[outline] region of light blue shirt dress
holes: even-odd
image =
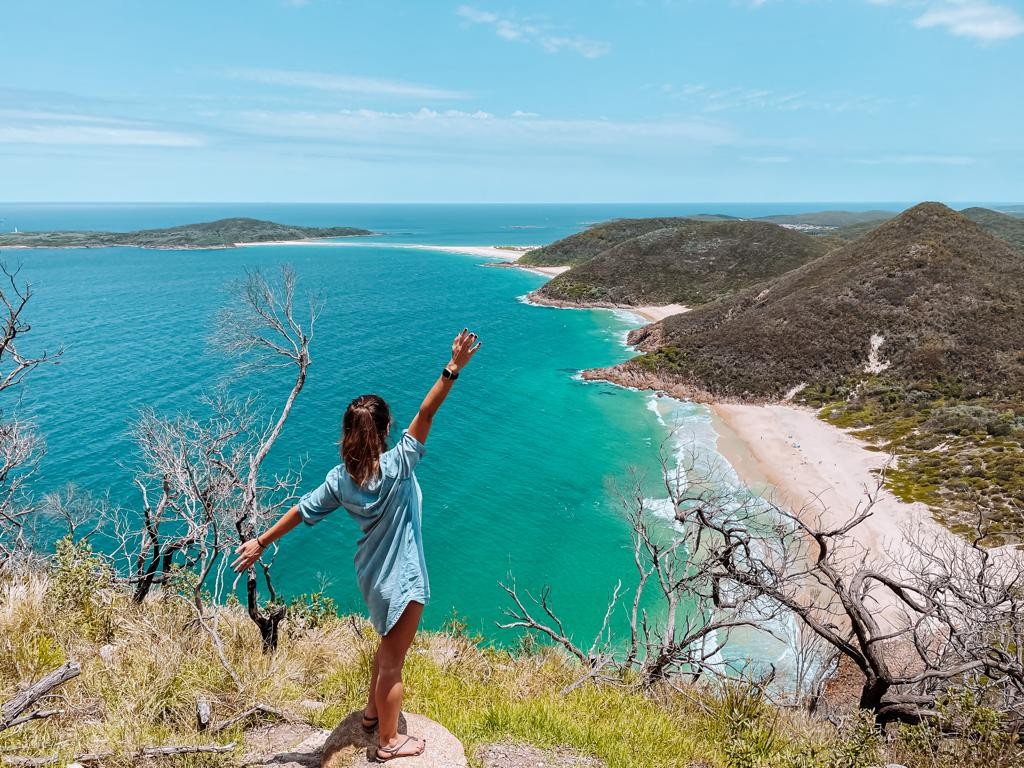
[[[297,506],[304,522],[312,526],[342,505],[359,524],[363,534],[358,543],[354,561],[357,581],[369,611],[370,619],[377,632],[384,636],[391,630],[411,600],[426,605],[430,594],[422,538],[422,494],[413,470],[425,451],[424,446],[406,431],[397,445],[380,456],[380,476],[363,488],[352,480],[343,463],[331,469],[322,485],[302,497]]]

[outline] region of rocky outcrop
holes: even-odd
[[[443,726],[421,715],[404,713],[399,720],[399,733],[413,735],[426,741],[426,751],[420,756],[390,760],[387,764],[395,768],[467,768],[468,764],[462,743]],[[378,764],[375,759],[377,741],[376,733],[368,734],[361,728],[361,712],[357,711],[351,714],[332,731],[324,743],[319,764],[324,768],[364,768]]]
[[[728,401],[730,398],[713,397],[710,393],[689,383],[647,370],[631,363],[627,362],[610,367],[590,369],[581,372],[581,377],[588,381],[606,381],[616,385],[641,390],[653,390],[677,399],[704,403]]]

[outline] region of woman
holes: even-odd
[[[425,564],[421,528],[421,492],[414,473],[434,418],[459,374],[480,347],[476,334],[464,329],[453,341],[451,360],[425,397],[416,416],[393,449],[386,448],[392,418],[386,402],[377,395],[363,395],[350,402],[342,420],[341,463],[329,472],[323,485],[307,494],[266,531],[239,546],[233,568],[240,572],[254,565],[266,548],[302,522],[313,525],[342,505],[359,523],[363,533],[355,555],[356,578],[381,641],[375,656],[366,709],[363,714],[363,728],[370,732],[379,727],[376,754],[378,761],[421,755],[426,742],[411,736],[400,737],[397,731],[403,695],[402,670],[406,654],[415,636],[424,605],[429,601],[429,586]]]

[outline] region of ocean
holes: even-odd
[[[417,474],[423,490],[425,538],[433,598],[423,620],[427,628],[441,627],[454,614],[489,641],[509,642],[510,633],[497,627],[508,604],[498,582],[512,578],[535,594],[550,585],[552,603],[572,633],[589,645],[617,581],[631,585],[635,568],[620,495],[639,476],[647,497],[664,497],[658,450],[674,426],[678,441],[716,461],[715,434],[706,409],[579,378],[580,369],[613,364],[631,356],[623,337],[642,321],[627,312],[532,307],[521,300],[546,279],[520,270],[484,268],[485,259],[448,252],[394,248],[386,244],[537,244],[550,242],[599,221],[621,216],[682,215],[703,212],[753,216],[823,208],[805,205],[157,205],[0,205],[0,229],[132,229],[190,223],[230,216],[250,216],[298,225],[351,225],[374,230],[373,247],[271,245],[222,250],[157,251],[128,248],[76,250],[8,250],[0,256],[34,286],[28,310],[30,351],[66,348],[59,365],[39,369],[2,407],[32,415],[48,448],[31,486],[36,497],[71,484],[133,512],[141,502],[132,480],[140,461],[129,432],[143,407],[165,414],[201,411],[200,398],[229,379],[234,366],[209,345],[215,317],[228,298],[222,287],[254,268],[270,271],[291,263],[305,288],[322,291],[326,306],[316,326],[308,382],[270,459],[271,468],[303,466],[302,490],[314,488],[338,461],[339,422],[344,407],[355,395],[377,391],[390,402],[399,428],[405,426],[447,359],[452,337],[464,326],[476,331],[485,344],[438,415]],[[301,527],[284,540],[273,572],[284,597],[324,588],[343,611],[363,611],[351,568],[358,527],[341,511],[314,528]],[[285,377],[257,390],[239,392],[263,397],[265,415],[278,406],[290,383]]]

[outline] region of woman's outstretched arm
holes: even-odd
[[[250,567],[259,559],[266,547],[292,530],[300,523],[302,519],[297,505],[294,505],[278,519],[276,523],[266,531],[243,543],[235,550],[238,556],[232,564],[233,571],[240,572]]]
[[[476,334],[464,329],[453,341],[451,360],[445,368],[454,377],[439,376],[424,399],[417,414],[410,425],[408,431],[411,436],[421,443],[425,443],[431,427],[433,418],[450,391],[455,377],[469,362],[481,345]]]

